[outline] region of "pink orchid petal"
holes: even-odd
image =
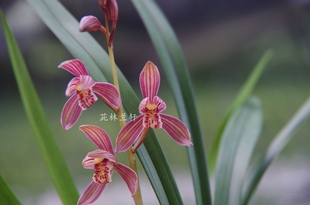
[[[107,151],[111,153],[114,153],[112,144],[110,139],[107,133],[101,128],[97,126],[89,125],[82,125],[81,127],[80,125],[80,130],[96,145],[101,149]]]
[[[164,114],[160,114],[162,122],[162,129],[164,129],[171,138],[172,138],[178,143],[184,146],[191,146],[192,144],[191,140],[190,139],[190,134],[186,126],[183,122],[176,118],[172,116]]]
[[[76,87],[79,82],[80,82],[80,78],[79,77],[75,77],[68,83],[67,88],[65,94],[67,97],[68,97],[75,93],[76,91]]]
[[[61,123],[64,130],[68,130],[69,129],[76,123],[80,116],[82,112],[82,110],[78,104],[78,100],[76,94],[73,94],[65,104],[62,110],[61,117]]]
[[[106,186],[108,184],[99,184],[92,181],[88,186],[80,197],[77,204],[80,205],[87,205],[93,203],[100,195]]]
[[[90,16],[85,16],[80,20],[79,29],[80,32],[93,32],[99,30],[101,26],[101,24],[98,19],[94,16],[92,16],[88,15]]]
[[[143,114],[145,113],[145,109],[148,102],[148,98],[144,98],[140,103],[138,108],[140,113]]]
[[[80,75],[79,78],[80,81],[78,85],[77,90],[82,91],[80,90],[92,89],[93,85],[94,87],[95,81],[88,75]]]
[[[116,142],[116,146],[115,151],[116,153],[125,151],[129,149],[139,136],[143,129],[142,120],[143,122],[143,115],[140,115],[125,125],[120,131],[117,137]]]
[[[95,164],[94,161],[94,157],[91,157],[87,156],[83,159],[82,164],[82,166],[86,169],[94,169]]]
[[[136,172],[135,172],[130,168],[120,163],[117,163],[115,166],[115,170],[125,182],[127,185],[132,195],[135,195],[136,192],[138,187],[138,178]]]
[[[152,101],[154,96],[156,96],[157,95],[160,84],[160,76],[159,72],[157,68],[152,62],[148,61],[140,74],[140,86],[143,97],[143,98],[147,98],[148,97],[150,101]]]
[[[119,93],[115,86],[109,83],[101,82],[96,82],[94,86],[93,87],[93,91],[98,94],[105,103],[111,108],[116,111],[119,109],[121,102],[120,94]]]
[[[110,153],[110,152],[98,149],[90,152],[89,152],[83,160],[82,163],[83,167],[84,167],[84,163],[85,161],[85,165],[88,169],[90,162],[91,158],[96,158],[107,159],[112,162],[116,162],[116,158],[114,154],[115,153]],[[92,163],[96,164],[95,162]]]
[[[85,66],[81,60],[75,59],[71,59],[73,60],[68,60],[61,63],[58,67],[59,68],[61,68],[71,73],[76,76],[85,75],[89,75],[87,71]]]
[[[153,101],[155,105],[156,103],[158,110],[159,113],[166,109],[166,105],[164,101],[159,97],[158,96],[154,96]]]

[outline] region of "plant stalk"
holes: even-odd
[[[105,17],[106,37],[108,49],[108,52],[110,60],[112,73],[113,81],[113,83],[119,92],[120,94],[120,91],[117,73],[113,49],[113,42],[110,46],[109,43],[109,25],[108,18],[106,14],[105,15],[104,13]],[[130,149],[128,149],[127,152],[128,159],[130,168],[134,170],[138,176],[138,172],[136,162],[136,154]],[[138,181],[138,187],[136,193],[133,197],[136,205],[143,205],[142,197],[140,188],[140,184]],[[117,111],[117,114],[121,128],[125,127],[126,122],[125,121],[119,119],[122,119],[122,115],[124,111],[122,103],[121,103],[120,107]]]

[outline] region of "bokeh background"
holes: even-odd
[[[207,151],[209,151],[217,129],[227,108],[259,59],[267,49],[272,49],[275,54],[254,91],[254,95],[260,99],[263,106],[264,119],[263,132],[256,149],[253,162],[309,95],[310,79],[310,0],[208,0],[156,0],[174,28],[183,49],[195,90],[195,95]],[[8,21],[18,40],[57,141],[81,192],[91,180],[92,171],[82,169],[81,161],[87,153],[96,147],[77,129],[80,124],[93,124],[103,126],[114,140],[119,128],[118,122],[108,121],[100,121],[101,114],[111,115],[111,111],[103,104],[97,103],[83,114],[77,124],[69,131],[63,131],[59,121],[61,109],[67,99],[64,94],[68,81],[73,77],[66,72],[57,68],[61,61],[73,58],[39,18],[27,2],[23,0],[1,0],[0,6],[4,11]],[[0,167],[0,173],[16,193],[23,204],[61,204],[52,186],[36,145],[18,93],[1,27],[0,28]],[[253,199],[250,204],[295,205],[303,205],[310,204],[310,135],[310,123],[306,123],[266,173]],[[138,76],[146,61],[151,60],[161,69],[160,63],[145,29],[130,1],[119,0],[120,16],[114,43],[116,62],[140,95],[138,84]],[[176,176],[185,204],[194,204],[194,198],[185,149],[177,145],[161,131],[157,131],[159,139]],[[110,184],[98,203],[111,204],[132,204],[129,193],[123,183],[115,174],[113,180],[117,182]],[[103,15],[97,1],[80,1],[60,0],[76,18],[80,19],[85,15],[94,15],[103,21]],[[162,83],[159,95],[166,101],[168,108],[165,112],[177,116],[176,108],[167,84],[167,80],[162,71]],[[157,204],[156,199],[141,168],[142,182],[142,192],[146,204]],[[104,37],[99,33],[92,34],[101,45],[105,47]],[[121,161],[126,162],[126,156],[121,155]],[[119,197],[119,191],[126,195]]]

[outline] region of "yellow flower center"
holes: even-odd
[[[82,83],[80,83],[76,85],[76,90],[80,92],[81,90],[82,92]]]
[[[153,103],[148,103],[146,106],[147,109],[151,111],[152,111],[157,108],[157,105]]]
[[[103,158],[94,158],[94,164],[97,164],[103,161]]]

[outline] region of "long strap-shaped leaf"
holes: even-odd
[[[281,153],[288,143],[293,137],[296,132],[301,126],[310,116],[310,97],[300,108],[290,120],[282,129],[277,135],[272,142],[265,153],[263,153],[261,157],[255,165],[250,171],[249,181],[245,184],[245,191],[242,203],[242,205],[246,205],[249,201],[259,182],[266,170],[275,158]]]
[[[226,125],[232,113],[249,98],[251,94],[267,64],[270,60],[273,55],[273,51],[269,50],[268,50],[259,61],[246,81],[240,90],[237,96],[233,102],[228,109],[220,126],[215,137],[214,141],[209,157],[209,168],[211,175],[213,172],[217,159],[218,152],[222,135]]]
[[[113,81],[111,73],[111,69],[108,55],[88,33],[81,33],[78,31],[79,25],[72,15],[56,0],[27,0],[36,11],[45,23],[59,39],[74,57],[81,59],[86,64],[88,69],[96,81],[105,81],[105,77],[109,82]],[[138,156],[150,180],[156,194],[161,204],[180,204],[181,198],[176,184],[167,161],[163,153],[159,143],[154,133],[150,132],[144,143],[146,149],[142,148],[138,148]],[[118,74],[122,98],[124,106],[128,113],[136,113],[140,102],[134,92],[132,88],[118,68]]]
[[[20,205],[21,204],[10,188],[4,180],[0,174],[0,204]]]
[[[183,56],[181,47],[171,27],[163,14],[153,0],[131,0],[139,13],[147,29],[165,71],[174,95],[180,116],[183,122],[187,124],[191,133],[194,146],[187,149],[192,173],[196,197],[196,203],[206,205],[211,204],[211,198],[208,174],[205,148],[204,147],[204,142],[199,123],[196,107],[195,99],[184,56]]]
[[[253,152],[256,147],[257,142],[261,134],[262,129],[263,119],[262,109],[258,99],[252,97],[253,103],[253,112],[252,121],[248,123],[248,127],[241,137],[236,154],[234,162],[234,167],[231,179],[231,183],[229,192],[229,205],[237,205],[241,204],[243,187],[245,182],[245,176],[248,170],[250,162]]]
[[[250,144],[254,144],[251,141],[256,141],[257,137],[260,133],[262,121],[262,113],[259,101],[252,98],[233,113],[227,124],[223,133],[222,141],[220,146],[219,157],[216,170],[215,192],[214,205],[225,205],[232,204],[236,205],[240,203],[233,203],[230,199],[230,194],[232,193],[241,195],[242,186],[234,187],[232,183],[235,173],[236,169],[239,164],[236,164],[236,160],[238,160],[238,154],[239,147],[244,148],[242,143],[250,141]],[[238,183],[242,185],[242,178],[234,182]],[[238,193],[236,190],[232,190],[232,188],[238,188]],[[244,171],[241,172],[247,171],[247,167],[245,167]],[[238,197],[237,195],[232,197]],[[233,200],[236,202],[236,199]]]
[[[48,170],[53,183],[61,199],[64,204],[75,204],[77,201],[79,196],[76,188],[67,167],[63,157],[59,149],[48,124],[48,122],[28,72],[19,48],[2,12],[0,12],[3,28],[14,73],[18,86],[24,107],[29,121],[33,130],[35,139],[39,148],[41,155]]]

